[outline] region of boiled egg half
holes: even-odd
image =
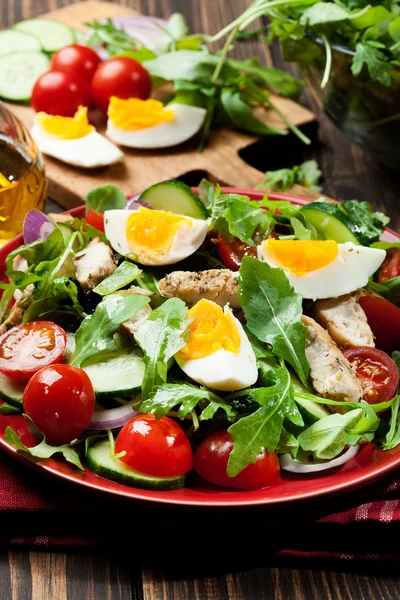
[[[78,167],[91,168],[103,167],[116,163],[124,157],[122,151],[97,132],[93,126],[89,124],[87,114],[87,107],[80,106],[73,117],[55,116],[40,111],[36,114],[31,133],[40,151],[59,160]]]
[[[258,377],[255,354],[239,320],[232,313],[228,305],[223,308],[210,300],[200,299],[188,312],[190,337],[187,344],[175,355],[175,359],[182,370],[193,380],[214,390],[233,391],[245,388],[255,383]]]
[[[369,277],[375,273],[384,260],[386,254],[385,250],[369,248],[349,242],[341,244],[331,240],[284,240],[266,239],[257,249],[259,259],[266,262],[272,267],[278,267],[282,268],[294,289],[304,298],[313,300],[336,297],[352,292],[367,285]]]
[[[123,255],[132,254],[135,260],[140,264],[158,266],[176,263],[188,257],[200,247],[206,236],[209,224],[208,220],[202,220],[180,215],[165,211],[140,208],[136,211],[128,210],[110,210],[104,212],[105,226],[105,233],[107,238],[114,250]]]
[[[111,97],[108,110],[108,120],[106,133],[110,139],[119,144],[137,149],[153,149],[169,147],[183,143],[198,133],[202,126],[207,111],[203,108],[180,104],[171,104],[166,107],[159,101],[152,99],[142,100],[137,98],[123,99]]]

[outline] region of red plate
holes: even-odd
[[[40,471],[81,486],[123,497],[165,503],[198,506],[246,506],[282,503],[341,492],[360,487],[381,477],[400,465],[400,446],[391,451],[383,452],[372,443],[364,446],[357,456],[343,466],[327,475],[294,475],[283,471],[279,484],[267,489],[251,491],[236,491],[214,487],[201,480],[195,475],[189,477],[188,487],[171,491],[159,491],[143,490],[122,485],[102,478],[87,470],[81,472],[71,465],[60,460],[49,459],[40,461],[27,458],[18,453],[15,448],[4,441],[3,436],[6,427],[10,426],[25,437],[24,442],[29,445],[30,438],[25,421],[21,416],[10,416],[0,415],[0,445],[8,454]],[[0,249],[0,280],[4,275],[4,264],[7,254],[22,244],[22,236],[18,236]],[[248,194],[252,199],[261,200],[264,193],[246,189],[224,188],[225,192]],[[287,199],[296,204],[307,204],[306,200],[286,194],[280,194],[280,199]],[[400,235],[388,229],[382,238],[388,241],[400,241]],[[83,216],[84,208],[80,207],[69,212],[77,217]]]

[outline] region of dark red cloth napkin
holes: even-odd
[[[166,554],[173,557],[175,548],[181,555],[184,548],[193,553],[207,551],[208,555],[221,553],[221,543],[225,553],[231,553],[236,559],[253,561],[261,556],[303,559],[339,559],[343,561],[365,560],[376,561],[398,561],[400,553],[395,544],[400,532],[400,481],[398,474],[352,493],[326,499],[289,504],[279,508],[257,507],[249,509],[171,507],[118,499],[104,494],[84,490],[33,471],[1,453],[0,458],[0,544],[4,547],[24,547],[45,549],[104,550],[122,542],[130,545],[139,543],[142,553],[148,552],[154,561],[157,554],[165,560]]]

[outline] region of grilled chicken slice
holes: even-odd
[[[315,320],[326,329],[333,340],[340,346],[346,347],[357,346],[375,346],[373,333],[369,325],[364,311],[358,302],[356,294],[349,294],[337,298],[320,300],[315,303]]]
[[[302,322],[307,327],[306,356],[310,364],[310,374],[312,383],[316,392],[323,397],[338,401],[359,401],[362,397],[362,389],[354,373],[350,364],[326,331],[313,319],[306,316],[302,316]],[[335,410],[334,406],[331,410]]]
[[[100,240],[97,236],[81,251],[74,256],[73,263],[75,270],[75,276],[84,291],[88,291],[92,289],[98,284],[115,271],[116,265],[111,248]]]
[[[152,311],[152,310],[149,304],[146,304],[135,316],[121,324],[121,329],[129,338],[133,339],[136,332],[140,326],[148,317]],[[124,290],[123,293],[128,294],[135,294],[142,295],[150,297],[153,295],[153,292],[141,288],[137,286],[131,286],[128,290]]]
[[[212,269],[199,272],[176,271],[172,272],[159,282],[159,289],[162,295],[166,297],[179,297],[190,306],[194,305],[197,301],[203,298],[213,301],[222,307],[229,303],[232,309],[236,309],[240,308],[238,296],[238,283],[237,274],[227,269]]]

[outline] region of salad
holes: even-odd
[[[6,429],[4,439],[24,454],[41,460],[57,454],[80,469],[88,469],[100,476],[135,487],[167,490],[181,487],[199,476],[214,485],[240,489],[258,489],[274,485],[284,470],[301,475],[336,468],[355,456],[363,445],[373,440],[385,451],[400,443],[398,376],[400,337],[399,319],[400,243],[378,241],[389,220],[366,203],[353,200],[334,205],[323,198],[300,207],[271,193],[259,202],[239,193],[227,193],[203,180],[197,193],[179,181],[161,182],[127,201],[121,190],[110,185],[88,193],[85,218],[29,212],[24,223],[24,244],[8,254],[0,304],[0,414],[23,414],[34,436],[34,443],[25,442],[11,426]]]

